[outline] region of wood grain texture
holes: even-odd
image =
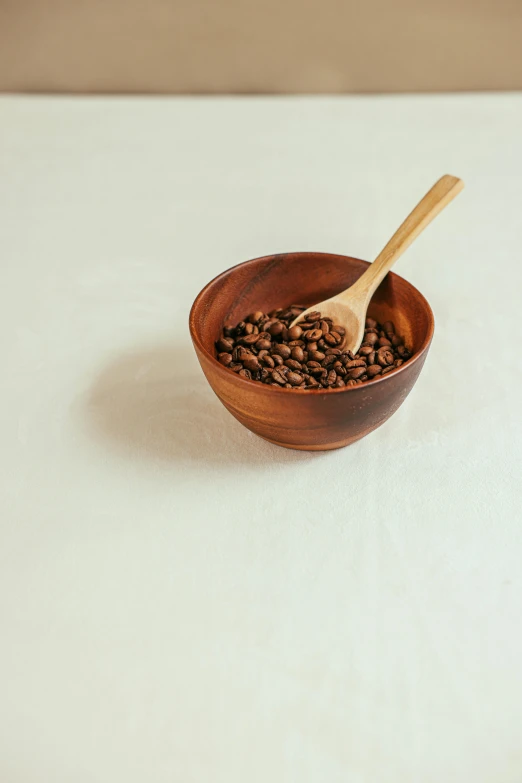
[[[196,353],[207,380],[222,403],[244,426],[267,440],[285,447],[306,450],[328,450],[348,445],[380,426],[398,409],[415,383],[424,363],[432,338],[434,323],[430,306],[421,293],[405,280],[390,272],[373,296],[369,313],[380,321],[394,320],[398,334],[404,336],[406,344],[414,353],[413,357],[399,369],[383,377],[355,387],[306,392],[277,388],[243,379],[220,365],[215,356],[214,344],[224,323],[234,323],[253,310],[269,310],[292,303],[309,304],[326,298],[354,283],[368,266],[368,262],[344,256],[318,253],[289,253],[253,259],[228,270],[209,283],[196,298],[190,313],[189,326]]]
[[[442,0],[436,3],[425,0],[373,0],[369,3],[335,0],[267,0],[261,3],[246,3],[241,0],[177,0],[173,2],[159,0],[83,0],[79,3],[65,0],[1,0],[0,5],[0,89],[14,91],[164,93],[321,93],[522,89],[522,49],[519,38],[522,27],[522,4],[516,0],[481,2],[474,0]]]

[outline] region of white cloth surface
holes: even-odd
[[[400,97],[93,99],[10,97],[0,98],[0,336],[2,371],[0,390],[0,778],[3,783],[333,783],[518,783],[522,778],[522,519],[520,483],[522,95]],[[220,271],[247,258],[278,251],[321,250],[372,258],[425,191],[443,172],[462,176],[467,187],[397,264],[396,270],[425,293],[436,315],[435,339],[420,380],[400,410],[385,426],[348,449],[322,454],[291,452],[264,442],[240,426],[211,393],[195,359],[186,327],[190,305],[201,287]]]

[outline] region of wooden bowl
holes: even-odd
[[[268,441],[289,448],[304,450],[327,450],[345,446],[359,439],[383,424],[402,404],[415,383],[428,353],[434,329],[433,313],[424,296],[412,285],[394,273],[389,273],[373,297],[368,313],[381,322],[391,320],[408,348],[414,352],[413,357],[395,371],[353,387],[304,391],[276,387],[244,379],[217,362],[214,346],[224,323],[235,324],[252,311],[267,311],[292,304],[312,305],[352,285],[369,264],[361,259],[324,253],[300,252],[263,257],[244,262],[224,272],[207,284],[194,301],[189,318],[190,332],[199,361],[209,384],[230,413],[247,428]]]

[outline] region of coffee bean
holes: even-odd
[[[226,337],[222,337],[217,341],[216,345],[219,352],[231,352],[234,346],[234,341],[231,339]]]
[[[365,321],[365,327],[368,328],[375,328],[378,324],[378,323],[375,319],[368,317],[367,317]]]
[[[386,333],[387,334],[394,334],[395,332],[395,327],[392,321],[385,321],[383,325],[383,329]]]
[[[275,346],[274,345],[272,355],[278,355],[285,359],[289,358],[291,355],[291,349],[288,345],[284,344],[279,344]]]
[[[345,365],[346,369],[350,370],[355,368],[366,367],[366,363],[362,358],[360,359],[355,359],[350,361]]]
[[[292,386],[296,386],[302,383],[304,379],[302,374],[298,372],[289,372],[287,376],[287,380]]]
[[[281,368],[277,368],[272,371],[272,377],[275,382],[279,384],[284,385],[286,382],[286,375],[282,370]]]
[[[373,332],[368,332],[370,333],[365,334],[365,337],[364,342],[368,344],[369,345],[374,345],[378,342],[379,338],[377,334]]]
[[[318,311],[310,311],[306,316],[306,320],[311,322],[320,320],[321,318],[321,313]]]
[[[346,329],[342,326],[338,324],[333,324],[331,330],[332,331],[337,333],[343,337],[346,333]]]
[[[232,363],[228,365],[229,369],[233,370],[234,372],[239,373],[239,371],[243,369],[243,365],[241,363],[233,362]]]
[[[359,350],[359,354],[363,356],[367,356],[371,354],[373,349],[369,346],[362,346]]]
[[[255,344],[255,348],[258,350],[269,350],[271,347],[271,341],[266,339],[258,339],[256,343]]]
[[[391,342],[388,338],[384,337],[380,337],[382,338],[379,338],[378,343],[379,347],[391,346]]]
[[[317,329],[312,329],[305,332],[305,337],[308,342],[313,342],[317,341],[321,338],[322,334],[321,330]]]
[[[302,348],[298,346],[296,346],[292,348],[291,355],[292,359],[293,359],[299,362],[303,362],[305,358],[305,354]]]
[[[328,385],[333,386],[337,378],[337,374],[335,370],[331,369],[327,376]]]
[[[306,348],[310,354],[310,352],[315,352],[319,349],[318,348],[317,342],[313,342],[313,341],[307,344]]]
[[[376,360],[376,352],[374,349],[371,353],[366,356],[368,366],[369,365],[375,364]]]
[[[321,361],[325,358],[325,353],[316,350],[314,351],[310,351],[310,349],[308,353],[309,355],[309,359],[320,362]]]
[[[271,324],[271,325],[268,329],[268,330],[272,337],[276,337],[280,335],[281,335],[282,332],[284,327],[284,325],[278,320]]]
[[[372,378],[380,374],[381,374],[382,370],[381,366],[378,364],[373,364],[369,366],[368,365],[367,371],[368,377]]]
[[[239,376],[247,379],[250,380],[252,379],[252,376],[251,372],[247,369],[241,369],[238,373]]]
[[[250,346],[254,345],[257,342],[258,338],[257,332],[256,334],[252,333],[253,334],[247,334],[244,336],[240,338],[240,340],[241,344]]]
[[[344,381],[341,377],[337,377],[337,379],[334,385],[335,388],[340,388],[345,386],[345,382]]]
[[[277,354],[273,354],[271,358],[272,358],[276,366],[277,365],[283,365],[284,361],[283,357]]]
[[[298,325],[296,325],[288,329],[288,336],[291,341],[300,339],[303,333],[302,328]]]
[[[269,368],[273,368],[275,367],[275,363],[274,358],[269,355],[267,355],[262,357],[261,362],[265,367]]]
[[[302,369],[302,364],[299,362],[292,359],[287,359],[284,364],[292,370],[297,371]]]
[[[381,367],[385,367],[393,364],[394,360],[394,356],[392,351],[386,347],[381,347],[377,352],[377,362]]]
[[[253,324],[257,324],[263,317],[265,315],[260,311],[256,311],[248,316],[248,321]]]
[[[223,352],[218,354],[218,361],[224,366],[229,366],[232,362],[233,361],[232,354],[227,352]]]
[[[361,376],[365,374],[366,368],[364,367],[359,366],[352,369],[348,372],[348,378],[351,379],[356,380],[360,378]]]
[[[395,359],[394,366],[396,367],[400,367],[404,363],[402,359],[397,359],[396,361]]]
[[[253,356],[246,359],[243,363],[244,367],[252,372],[257,372],[255,371],[261,370],[261,365],[257,357]]]
[[[382,375],[384,375],[394,370],[395,369],[392,364],[391,366],[384,367],[382,370]]]

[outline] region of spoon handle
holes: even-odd
[[[374,261],[357,281],[352,288],[348,290],[349,296],[353,296],[353,288],[366,291],[369,299],[395,262],[416,238],[427,226],[455,197],[464,187],[463,181],[456,177],[449,175],[444,175],[434,185],[421,200],[401,225]]]

